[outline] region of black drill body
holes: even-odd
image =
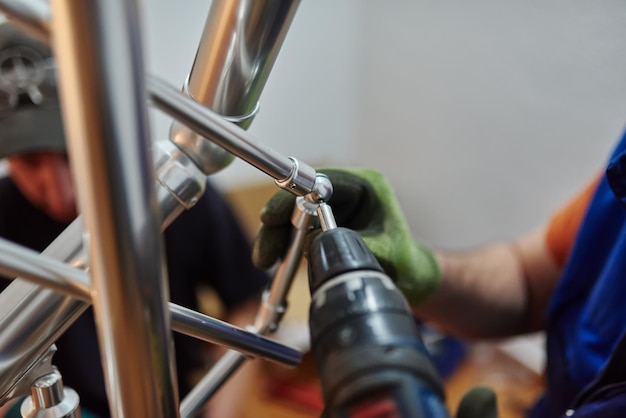
[[[344,227],[324,231],[311,243],[308,254],[310,286],[312,297],[310,313],[310,329],[313,352],[320,377],[325,404],[324,418],[447,418],[442,384],[423,343],[407,302],[390,278],[384,274],[378,262],[357,233]]]

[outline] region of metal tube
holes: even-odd
[[[10,312],[17,312],[20,316],[13,324],[19,328],[20,324],[32,330],[36,326],[47,331],[35,333],[39,338],[32,344],[26,344],[23,338],[10,332],[2,332],[4,323],[0,322],[0,341],[4,341],[7,347],[12,347],[14,351],[0,348],[5,366],[1,371],[4,378],[9,378],[11,382],[18,371],[24,369],[24,365],[34,361],[38,358],[38,353],[43,352],[84,310],[88,305],[45,289],[41,289],[21,280],[15,280],[10,287],[13,291],[0,294],[0,307],[5,308]],[[281,186],[306,195],[313,187],[315,173],[305,165],[301,172],[297,161],[279,156],[282,163],[275,171],[261,169],[282,182]],[[81,228],[72,228],[67,234],[63,234],[47,249],[52,253],[58,253],[57,258],[84,265],[80,238]],[[47,21],[49,11],[45,7],[37,9],[43,13],[23,14],[24,10],[14,7],[18,2],[4,0],[0,0],[0,8],[17,19],[25,19],[21,23],[36,22],[36,26],[49,31]],[[160,207],[165,208],[167,224],[182,210],[182,206],[164,188],[160,188]],[[261,154],[259,163],[252,163],[256,158],[248,158],[252,164],[261,168],[269,157]],[[38,303],[28,303],[33,309],[24,309],[19,302],[23,298]],[[192,116],[191,120],[201,127],[206,124],[202,119],[194,120]],[[269,149],[256,143],[256,147],[262,153]],[[174,107],[177,112],[188,113],[189,109]],[[227,136],[237,147],[237,139]],[[0,403],[2,399],[2,389],[6,386],[0,386]],[[32,1],[45,6],[46,1]],[[265,77],[272,65],[267,65]],[[262,83],[256,91],[260,94]],[[64,235],[70,239],[60,240]],[[273,64],[274,56],[268,63]],[[212,129],[210,125],[203,129]],[[26,296],[21,298],[14,296]]]
[[[219,154],[214,145],[233,154],[274,178],[280,186],[298,195],[308,194],[316,188],[315,170],[291,157],[284,156],[256,140],[244,130],[225,120],[224,117],[242,115],[256,103],[261,93],[300,0],[282,0],[278,1],[260,0],[216,0],[210,12],[190,78],[190,84],[194,99],[190,99],[156,77],[148,77],[148,91],[154,104],[183,124],[182,128],[174,128],[170,138],[206,175],[214,172],[211,153]],[[37,13],[28,14],[19,8],[17,1],[0,0],[0,9],[24,24],[31,20],[39,23],[39,27],[44,28],[48,12],[43,5]],[[239,100],[225,93],[220,83],[236,86],[236,81],[250,87],[244,88],[244,97]],[[210,50],[220,57],[217,71],[210,71],[213,57]],[[194,98],[214,108],[212,112]],[[236,35],[237,30],[242,30],[247,36]],[[233,36],[240,41],[231,46]],[[242,122],[241,118],[230,118],[235,122]],[[192,133],[184,132],[188,127]],[[214,32],[222,32],[219,36]],[[247,123],[239,123],[245,127]]]
[[[168,307],[172,320],[172,329],[183,334],[205,341],[241,351],[250,356],[277,362],[287,366],[295,366],[301,361],[302,355],[299,351],[265,338],[251,332],[170,302]],[[90,275],[84,271],[47,256],[0,238],[0,273],[7,275],[17,275],[42,285],[70,295],[90,304],[91,300]]]
[[[89,305],[73,298],[21,280],[14,280],[0,295],[0,376],[0,404],[11,398],[14,389],[22,375],[43,357],[55,341],[84,311]],[[85,262],[81,239],[82,233],[81,219],[79,217],[42,253],[57,259],[71,261],[74,266],[84,268]]]
[[[276,330],[286,308],[286,299],[302,257],[302,250],[307,234],[316,221],[316,209],[318,205],[311,203],[301,197],[296,199],[296,203],[291,219],[294,233],[289,247],[285,257],[276,271],[270,289],[265,293],[252,329],[259,335],[265,335]],[[243,365],[247,359],[244,355],[228,350],[185,398],[181,401],[181,418],[190,418],[205,404],[233,373]]]
[[[291,217],[292,229],[292,236],[290,245],[283,259],[275,272],[269,291],[264,294],[262,304],[257,315],[254,326],[261,335],[276,331],[287,304],[287,296],[299,267],[302,259],[303,249],[308,234],[317,222],[316,210],[318,205],[308,202],[302,197],[298,197]]]
[[[60,93],[72,167],[77,186],[79,202],[89,236],[90,269],[93,282],[93,302],[111,412],[114,417],[178,417],[177,387],[169,320],[163,252],[152,172],[153,163],[148,152],[150,145],[137,3],[126,0],[53,0],[52,29],[54,33],[53,41],[58,69]]]
[[[153,76],[148,76],[147,81],[147,88],[153,103],[162,110],[185,124],[195,131],[277,180],[284,187],[296,194],[303,195],[311,192],[315,188],[316,174],[314,169],[290,157],[286,157],[258,141],[246,131],[224,119],[215,113],[181,93],[173,87]]]
[[[297,350],[263,337],[252,332],[235,327],[229,324],[174,304],[169,304],[175,330],[190,336],[236,349],[251,357],[259,357],[293,367],[299,364],[302,358],[302,353]]]
[[[90,289],[90,280],[85,272],[54,259],[40,254],[35,251],[17,245],[0,237],[0,273],[8,277],[21,277],[35,283],[66,294],[85,302],[91,303]]]
[[[15,18],[17,24],[34,35],[41,39],[47,39],[50,31],[50,6],[48,0],[0,0],[0,11],[10,18]]]
[[[89,306],[90,302],[82,301],[20,279],[15,279],[0,295],[0,377],[0,405],[10,398],[16,384],[23,372],[38,362],[39,358],[44,355],[56,340]],[[88,267],[82,240],[83,233],[82,217],[76,220],[44,250],[43,255],[66,262],[72,266],[83,270]],[[163,213],[162,230],[190,203],[182,204],[179,196],[173,196],[170,189],[165,187],[157,187],[159,195],[159,206]],[[201,192],[200,186],[205,184],[193,176],[185,180],[190,182],[191,186]],[[159,172],[161,167],[172,165],[162,159],[154,164]],[[160,186],[167,182],[163,181],[156,184]]]
[[[321,228],[324,231],[326,231],[337,228],[337,224],[331,207],[327,203],[323,202],[319,204],[318,209],[317,210]]]
[[[180,414],[181,418],[192,418],[226,381],[226,380],[242,366],[246,359],[244,355],[235,351],[228,351],[216,362],[210,370],[192,390],[185,397],[181,402],[180,409]]]
[[[187,93],[197,101],[226,117],[248,118],[258,106],[258,101],[299,3],[299,0],[214,0],[212,4],[188,80]]]
[[[258,100],[265,85],[298,5],[300,0],[214,0],[211,5],[191,71],[183,88],[184,93],[228,120],[246,129],[251,123],[259,107]],[[189,155],[207,175],[220,170],[229,164],[233,159],[232,155],[178,122],[173,122],[170,132],[170,139]]]

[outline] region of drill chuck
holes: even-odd
[[[308,257],[310,285],[312,296],[309,322],[313,352],[320,377],[327,417],[369,417],[380,416],[420,418],[441,418],[448,417],[443,401],[444,395],[442,385],[420,336],[407,302],[389,277],[385,275],[376,259],[356,232],[342,227],[322,232],[311,244]]]

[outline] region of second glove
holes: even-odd
[[[424,302],[434,291],[440,281],[440,269],[432,251],[426,246],[413,240],[405,218],[391,186],[387,180],[380,172],[370,169],[326,169],[320,171],[328,176],[333,185],[334,191],[329,203],[333,210],[338,225],[355,230],[360,234],[385,271],[396,283],[412,306],[416,306]],[[272,197],[263,209],[261,215],[262,225],[254,245],[253,260],[258,267],[268,268],[283,256],[289,244],[291,227],[290,220],[296,198],[289,193],[281,190]]]

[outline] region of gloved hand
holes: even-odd
[[[492,389],[486,387],[478,386],[469,390],[463,397],[457,409],[456,418],[497,418],[497,407],[496,396]]]
[[[380,172],[370,169],[326,169],[320,171],[328,176],[333,185],[334,191],[329,203],[333,210],[338,225],[357,231],[374,254],[387,274],[394,280],[407,299],[411,306],[416,306],[425,301],[435,290],[440,280],[440,270],[431,250],[426,246],[413,240],[403,213],[388,181]],[[261,212],[262,225],[253,248],[253,263],[260,268],[269,268],[284,255],[290,242],[291,225],[290,220],[296,198],[291,193],[281,190],[271,198]]]

